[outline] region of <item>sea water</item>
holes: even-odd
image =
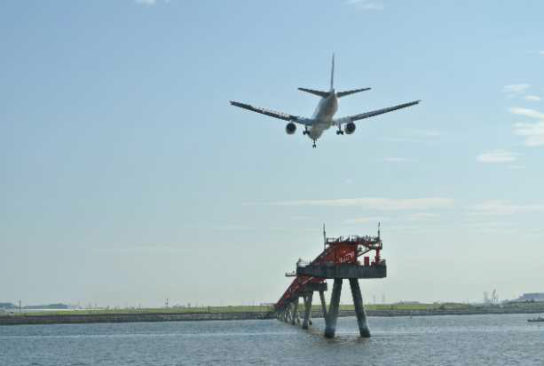
[[[339,318],[336,339],[323,338],[324,321],[316,318],[310,331],[275,320],[219,321],[53,325],[0,326],[0,366],[32,365],[37,366],[94,365],[213,365],[217,364],[236,365],[244,364],[267,365],[514,365],[544,365],[544,323],[527,323],[528,314],[509,315],[424,316],[420,317],[369,317],[372,338],[366,340],[359,337],[355,318]]]

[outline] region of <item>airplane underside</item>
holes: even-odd
[[[316,145],[316,141],[322,136],[323,132],[331,127],[331,123],[318,123],[306,128],[303,132],[303,134],[307,135],[313,142],[313,146],[315,149]]]

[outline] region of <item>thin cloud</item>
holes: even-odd
[[[496,200],[488,200],[470,207],[470,215],[489,215],[494,216],[511,215],[521,213],[525,213],[544,212],[544,204],[515,204],[508,201]]]
[[[423,211],[425,212],[416,212],[407,214],[394,218],[395,222],[399,222],[404,220],[411,222],[421,222],[419,223],[428,222],[440,218],[440,215],[437,213],[429,212]],[[392,219],[390,217],[380,216],[366,216],[364,217],[359,217],[346,220],[345,223],[350,224],[356,224],[377,223],[387,221]]]
[[[426,221],[438,218],[440,215],[435,213],[425,212],[416,212],[418,213],[414,213],[407,216],[405,217],[410,221]]]
[[[531,147],[539,146],[544,145],[544,121],[540,122],[534,123],[518,123],[514,124],[514,132],[516,135],[525,137],[524,145]]]
[[[544,120],[544,113],[531,109],[523,108],[510,108],[510,112],[513,114],[522,116],[535,119],[539,119]]]
[[[327,199],[323,200],[298,200],[273,202],[268,204],[275,206],[310,206],[333,207],[359,207],[365,209],[387,211],[414,210],[442,209],[454,206],[454,200],[450,198],[433,197],[401,199],[383,198],[373,198],[370,197],[366,198]]]
[[[512,95],[516,95],[524,93],[529,87],[530,89],[530,84],[526,83],[521,83],[517,84],[513,84],[505,85],[502,90],[504,93]]]
[[[505,234],[510,233],[515,233],[519,231],[519,227],[515,225],[514,226],[511,222],[497,221],[481,221],[481,219],[473,222],[469,222],[465,224],[468,229],[477,233],[486,234],[494,234],[501,233]],[[497,216],[494,216],[494,219],[496,220]]]
[[[505,150],[495,150],[483,153],[477,156],[476,160],[482,163],[508,163],[516,161],[519,155],[520,154]]]
[[[369,0],[346,0],[346,4],[357,7],[358,9],[365,10],[382,10],[384,9],[384,5],[383,3],[379,1]]]
[[[516,115],[538,120],[538,122],[531,123],[529,122],[521,122],[514,124],[514,132],[516,135],[525,137],[524,145],[532,147],[544,145],[544,113],[532,109],[522,108],[511,108],[510,112]]]
[[[534,95],[528,95],[524,97],[525,100],[533,102],[537,102],[541,101],[541,97]]]

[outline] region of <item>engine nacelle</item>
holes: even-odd
[[[345,133],[350,134],[352,134],[356,129],[356,125],[352,122],[350,122],[346,124],[345,129]]]
[[[290,135],[294,134],[296,131],[296,127],[295,123],[291,122],[287,124],[285,128],[286,133]]]

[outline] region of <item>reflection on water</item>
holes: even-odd
[[[305,365],[309,364],[422,365],[544,365],[544,323],[526,323],[527,315],[474,315],[470,316],[442,316],[383,318],[369,317],[372,339],[359,338],[355,318],[340,318],[338,322],[337,338],[325,339],[322,335],[324,324],[322,319],[316,319],[312,329],[304,331],[299,327],[272,320],[184,322],[68,325],[7,326],[0,327],[0,365],[60,365],[181,365],[204,364],[264,364]]]

